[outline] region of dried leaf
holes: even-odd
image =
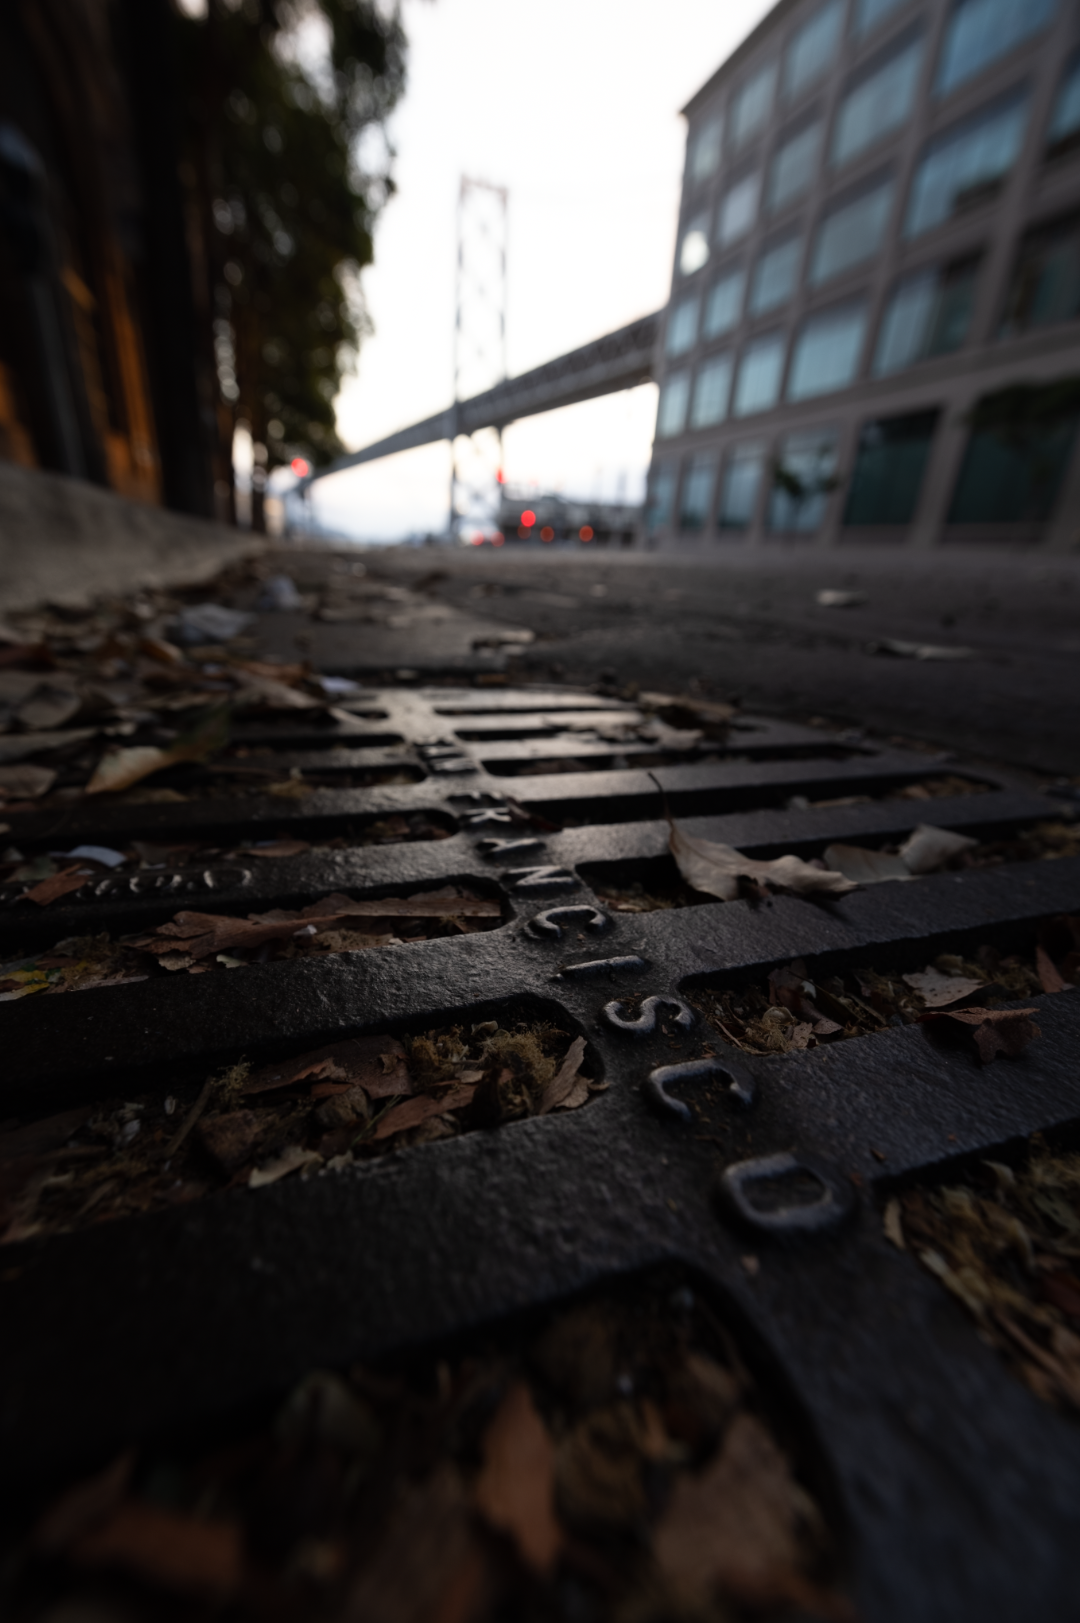
[[[65,1549],[73,1539],[84,1533],[115,1510],[125,1495],[135,1461],[135,1452],[128,1451],[122,1454],[101,1472],[69,1489],[46,1512],[37,1524],[34,1541],[39,1550],[52,1554]]]
[[[348,1039],[311,1052],[294,1060],[267,1067],[253,1074],[244,1085],[243,1093],[254,1094],[290,1086],[308,1077],[318,1084],[312,1090],[314,1096],[320,1097],[358,1085],[362,1085],[369,1096],[384,1098],[410,1094],[412,1089],[404,1048],[397,1039],[382,1034]]]
[[[909,880],[913,877],[902,857],[894,854],[869,850],[862,847],[839,843],[829,844],[822,855],[827,867],[836,871],[857,884],[870,884],[893,880]]]
[[[298,839],[281,839],[274,841],[263,842],[257,845],[239,847],[238,851],[244,855],[262,858],[287,858],[307,852],[311,849],[310,842]]]
[[[768,861],[758,861],[744,856],[729,846],[688,835],[669,818],[669,846],[684,879],[695,889],[727,901],[736,899],[739,892],[739,878],[743,877],[801,894],[823,892],[840,895],[857,888],[855,883],[838,872],[816,868],[793,855],[787,855]]]
[[[1041,1030],[1030,1017],[1036,1013],[1035,1009],[1005,1010],[971,1009],[950,1011],[924,1016],[924,1021],[948,1020],[969,1027],[983,1064],[990,1063],[1000,1052],[1012,1057],[1018,1056],[1028,1044],[1041,1035]]]
[[[303,1149],[300,1145],[290,1145],[262,1167],[253,1169],[248,1180],[248,1186],[253,1189],[263,1187],[276,1182],[305,1166],[312,1163],[321,1163],[322,1158],[316,1151]]]
[[[56,781],[57,774],[55,770],[30,763],[18,765],[0,765],[0,795],[12,799],[37,799],[47,793]]]
[[[1044,947],[1040,944],[1036,949],[1036,967],[1042,989],[1046,994],[1055,994],[1071,989],[1071,984],[1063,978]]]
[[[470,1104],[476,1091],[476,1084],[455,1084],[440,1099],[427,1094],[412,1098],[391,1107],[379,1119],[373,1138],[379,1140],[416,1126],[433,1117],[440,1116]]]
[[[348,1597],[343,1616],[358,1623],[469,1623],[480,1615],[480,1600],[485,1584],[485,1558],[471,1522],[465,1488],[455,1467],[443,1462],[422,1484],[409,1484],[395,1502],[371,1559],[365,1564]]]
[[[579,1036],[571,1044],[558,1071],[544,1089],[537,1114],[542,1115],[565,1103],[574,1090],[575,1084],[585,1051],[585,1040]],[[587,1097],[587,1083],[584,1089]]]
[[[181,737],[167,750],[154,746],[133,746],[108,753],[100,760],[85,789],[85,794],[114,793],[127,788],[153,773],[175,764],[200,761],[224,747],[228,739],[228,712],[224,706],[213,711],[188,734]]]
[[[66,1144],[93,1113],[93,1106],[82,1106],[0,1134],[0,1163],[21,1157],[46,1155]]]
[[[260,1121],[255,1112],[240,1110],[200,1120],[195,1132],[209,1153],[226,1174],[233,1174],[250,1158],[259,1135]]]
[[[534,1406],[528,1386],[519,1380],[510,1388],[483,1437],[483,1468],[476,1485],[476,1506],[489,1523],[512,1537],[524,1562],[537,1573],[550,1573],[560,1551],[562,1536],[554,1512],[555,1451],[550,1435]]]
[[[60,727],[80,711],[83,701],[79,693],[66,686],[45,683],[20,708],[18,714],[20,723],[27,731],[48,730]]]
[[[935,871],[962,851],[976,846],[978,841],[968,836],[920,823],[900,848],[899,855],[912,875],[924,875]]]
[[[130,1499],[119,1507],[101,1526],[82,1536],[70,1549],[70,1558],[82,1566],[118,1568],[171,1589],[222,1600],[234,1592],[242,1579],[243,1559],[241,1530],[236,1523],[199,1520],[153,1505]]]
[[[7,763],[22,761],[31,756],[83,743],[96,736],[96,728],[87,728],[57,732],[28,732],[8,734],[0,738],[0,762]]]
[[[885,1235],[896,1248],[903,1251],[907,1249],[902,1223],[901,1204],[899,1199],[894,1197],[887,1202],[883,1215],[883,1227]]]
[[[784,1594],[800,1564],[800,1530],[813,1511],[807,1496],[794,1480],[788,1462],[760,1421],[748,1413],[739,1413],[731,1423],[719,1455],[700,1475],[680,1475],[654,1538],[654,1548],[659,1567],[676,1587],[703,1600],[716,1586],[759,1597]]]
[[[93,876],[89,873],[79,874],[68,870],[41,882],[25,892],[22,899],[32,901],[41,906],[48,905],[66,894],[70,894],[86,885]]]
[[[931,966],[923,971],[906,974],[901,979],[920,994],[928,1008],[940,1008],[968,997],[984,990],[985,982],[961,976],[947,975]]]

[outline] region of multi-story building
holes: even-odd
[[[687,105],[688,144],[673,281],[659,358],[660,399],[645,525],[652,545],[802,538],[816,543],[904,541],[909,545],[1001,541],[1065,550],[1080,546],[1080,16],[1074,0],[782,0]]]

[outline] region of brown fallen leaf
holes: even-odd
[[[739,894],[739,880],[744,877],[778,888],[806,895],[820,892],[843,895],[857,888],[856,883],[839,872],[817,868],[791,854],[767,861],[759,861],[746,857],[730,846],[687,835],[669,816],[669,847],[684,880],[695,889],[725,901],[736,900]]]
[[[380,1140],[402,1131],[418,1126],[426,1120],[466,1106],[471,1102],[476,1090],[476,1084],[455,1084],[440,1098],[424,1095],[408,1099],[401,1103],[390,1107],[380,1118],[373,1136],[373,1140]]]
[[[243,1087],[243,1094],[260,1093],[289,1086],[304,1079],[313,1080],[313,1097],[325,1097],[361,1084],[370,1097],[383,1098],[411,1094],[412,1087],[403,1046],[395,1037],[374,1035],[347,1039],[286,1062],[266,1067],[250,1076]]]
[[[486,1586],[486,1560],[471,1519],[464,1483],[453,1465],[443,1462],[424,1483],[409,1484],[394,1501],[387,1524],[349,1594],[341,1615],[352,1623],[469,1623],[481,1615],[481,1602]]]
[[[45,906],[65,895],[84,887],[95,876],[90,873],[80,874],[69,869],[42,881],[24,893],[22,899],[32,901],[41,906]]]
[[[980,1009],[950,1010],[923,1016],[923,1022],[947,1020],[969,1027],[982,1063],[987,1065],[1001,1052],[1012,1058],[1018,1056],[1028,1044],[1041,1035],[1041,1030],[1031,1018],[1037,1011],[1033,1009],[1009,1010]]]
[[[518,1380],[508,1392],[483,1437],[483,1468],[475,1486],[476,1507],[491,1525],[511,1536],[524,1562],[536,1573],[550,1573],[561,1547],[562,1536],[554,1511],[555,1453],[553,1442],[533,1403],[527,1384]]]
[[[677,1589],[704,1601],[717,1586],[741,1593],[764,1597],[784,1594],[800,1566],[802,1526],[815,1515],[812,1504],[792,1476],[790,1465],[760,1421],[744,1412],[733,1419],[717,1457],[699,1475],[680,1475],[654,1537],[654,1550],[660,1568]]]
[[[200,1520],[133,1499],[121,1504],[102,1525],[84,1534],[70,1547],[69,1556],[76,1564],[89,1567],[118,1568],[171,1589],[224,1601],[239,1585],[244,1571],[241,1528],[234,1522]]]
[[[263,1166],[255,1168],[251,1171],[248,1181],[248,1187],[254,1189],[270,1185],[299,1170],[306,1165],[314,1163],[321,1163],[322,1158],[316,1151],[303,1149],[300,1145],[290,1145]]]
[[[46,1155],[63,1147],[93,1113],[93,1106],[84,1106],[63,1112],[0,1134],[0,1163],[17,1158]]]
[[[975,847],[979,842],[971,837],[925,824],[919,824],[899,849],[899,855],[912,875],[924,875],[938,870],[949,860],[963,851]]]
[[[876,851],[844,843],[832,843],[823,851],[823,860],[828,868],[841,873],[847,878],[858,884],[871,884],[889,881],[908,881],[913,877],[902,857],[896,854]]]
[[[40,1519],[35,1529],[34,1542],[39,1550],[52,1553],[65,1549],[74,1538],[84,1533],[115,1510],[125,1495],[135,1461],[135,1452],[129,1451],[122,1454],[98,1474],[75,1485],[54,1502]]]
[[[0,765],[0,796],[13,800],[38,799],[47,793],[56,781],[57,774],[55,770],[31,763],[16,765]]]
[[[902,980],[920,994],[928,1008],[940,1008],[983,991],[985,983],[971,978],[945,974],[930,966],[925,970],[903,975]]]
[[[196,1135],[213,1158],[227,1175],[234,1173],[250,1158],[259,1134],[260,1119],[253,1111],[240,1110],[201,1120],[195,1129]]]
[[[1071,989],[1071,984],[1063,978],[1047,951],[1041,944],[1036,947],[1036,967],[1042,989],[1046,994],[1055,994]]]
[[[99,762],[85,789],[87,795],[124,790],[155,772],[176,764],[202,761],[209,755],[223,748],[228,741],[228,712],[224,706],[213,712],[193,730],[165,750],[156,746],[133,746],[106,753]]]
[[[299,839],[281,839],[256,846],[241,846],[236,849],[245,856],[253,856],[259,858],[285,858],[305,853],[311,849],[310,843]]]
[[[585,1040],[578,1036],[571,1044],[557,1072],[544,1089],[537,1114],[542,1115],[565,1103],[574,1090],[576,1081],[585,1052]]]

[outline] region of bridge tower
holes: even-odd
[[[457,255],[455,284],[454,375],[454,405],[507,379],[506,328],[508,190],[488,182],[462,175],[457,206]],[[502,429],[486,428],[453,438],[448,538],[453,542],[477,531],[489,533],[495,526],[502,472]]]

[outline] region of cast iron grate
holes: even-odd
[[[0,1350],[0,1485],[12,1516],[133,1445],[234,1431],[312,1370],[394,1362],[466,1340],[662,1266],[688,1279],[771,1372],[814,1460],[841,1556],[838,1581],[864,1619],[1001,1619],[1074,1616],[1080,1431],[1018,1381],[929,1272],[889,1243],[881,1214],[902,1192],[988,1160],[1007,1161],[1034,1133],[1067,1134],[1076,1120],[1080,1008],[1069,990],[1028,1000],[1042,1034],[1016,1055],[981,1066],[974,1046],[928,1025],[885,1023],[872,1035],[774,1054],[736,1051],[707,1016],[727,988],[758,985],[792,962],[831,986],[864,971],[921,972],[944,952],[965,958],[982,949],[1035,962],[1045,919],[1080,913],[1080,859],[996,863],[818,900],[785,895],[723,903],[679,894],[656,782],[683,829],[755,856],[820,857],[828,844],[897,845],[921,821],[990,841],[1063,816],[1058,804],[987,768],[972,772],[935,756],[752,717],[724,739],[629,744],[634,707],[564,690],[397,689],[364,695],[361,740],[350,718],[309,730],[294,719],[235,741],[301,786],[295,796],[233,795],[215,766],[176,774],[178,799],[13,815],[10,839],[27,855],[84,844],[165,852],[155,868],[128,862],[39,908],[13,883],[0,894],[0,946],[5,962],[73,938],[155,932],[182,908],[234,918],[310,907],[331,894],[359,903],[459,886],[499,903],[490,929],[318,957],[248,962],[225,974],[164,974],[53,999],[19,996],[0,1009],[6,1056],[0,1138],[59,1112],[192,1105],[207,1079],[239,1064],[278,1067],[350,1038],[543,1021],[581,1042],[589,1108],[514,1116],[368,1158],[326,1154],[265,1187],[217,1186],[202,1199],[36,1236],[25,1208],[26,1237],[0,1250],[6,1336]],[[357,788],[346,781],[376,757],[399,781]],[[25,1192],[27,1169],[8,1154],[6,1185]]]

